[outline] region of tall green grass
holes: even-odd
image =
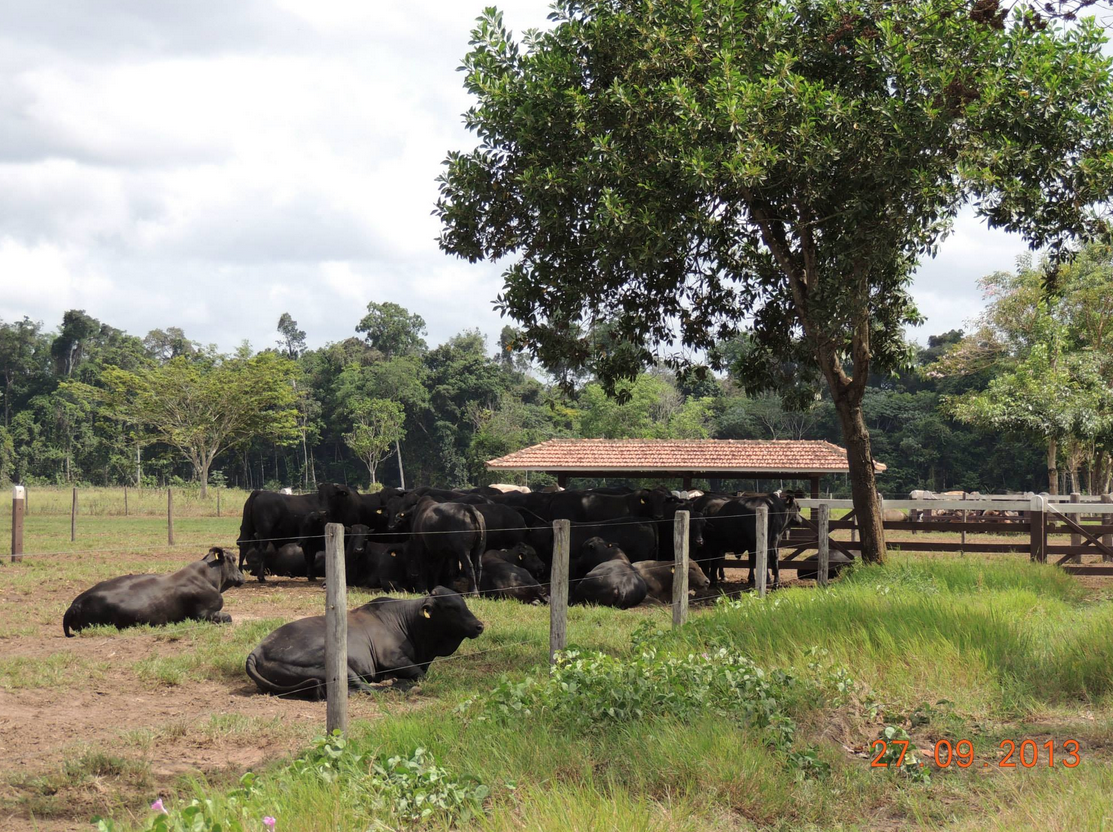
[[[659,712],[631,722],[599,721],[587,729],[549,714],[483,721],[461,703],[492,691],[501,675],[515,681],[548,675],[543,660],[548,611],[492,601],[471,602],[489,629],[479,641],[463,646],[463,658],[438,661],[417,692],[375,694],[385,718],[354,723],[349,740],[360,753],[410,756],[417,747],[427,748],[453,777],[475,776],[493,791],[485,815],[461,826],[488,830],[535,829],[682,830],[1097,829],[1108,812],[1110,722],[1113,685],[1113,604],[1090,602],[1076,582],[1052,567],[1011,560],[951,559],[897,556],[886,566],[855,569],[828,590],[792,589],[694,611],[686,628],[670,632],[663,611],[572,610],[570,641],[620,657],[632,655],[631,636],[638,627],[662,627],[653,639],[661,656],[680,656],[724,646],[748,656],[768,672],[779,667],[823,685],[824,674],[843,670],[858,683],[848,708],[823,695],[787,703],[805,741],[818,742],[818,755],[830,770],[808,778],[769,749],[759,732],[717,712],[682,718]],[[955,769],[936,772],[930,783],[909,782],[848,753],[843,743],[866,743],[885,722],[926,706],[951,716],[929,728],[957,739],[965,734],[1003,732],[1017,738],[1048,732],[1047,723],[1024,722],[1054,706],[1064,718],[1055,730],[1071,732],[1073,720],[1087,728],[1082,767],[982,773]],[[212,798],[217,819],[278,817],[280,829],[365,831],[373,819],[344,801],[335,785],[296,774],[297,768],[282,763],[261,774],[247,804],[231,807],[222,788],[197,781],[184,788],[184,797]],[[1098,729],[1082,712],[1106,719]],[[394,829],[390,817],[376,818]]]

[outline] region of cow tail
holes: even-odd
[[[256,651],[252,651],[246,659],[245,670],[247,674],[256,684],[260,690],[274,694],[283,694],[293,692],[298,688],[289,688],[275,684],[260,673],[257,667],[258,660]]]
[[[253,503],[260,490],[254,490],[245,501],[237,545],[239,549],[239,557],[238,568],[242,571],[244,565],[247,548],[255,545],[255,532],[253,522]]]
[[[475,590],[478,594],[480,585],[482,565],[482,557],[486,550],[486,527],[483,515],[472,506],[469,506],[478,530],[471,554],[475,578]]]

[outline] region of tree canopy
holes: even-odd
[[[824,378],[842,423],[865,556],[877,560],[885,552],[862,400],[871,371],[892,372],[910,361],[902,328],[920,320],[906,289],[919,258],[931,255],[965,204],[991,225],[1021,234],[1031,243],[1065,255],[1073,238],[1105,231],[1101,208],[1113,189],[1113,86],[1102,34],[1093,22],[1037,24],[1019,8],[1010,22],[993,2],[976,15],[959,14],[952,0],[787,0],[757,4],[723,0],[564,0],[554,5],[554,28],[513,39],[495,8],[480,17],[464,65],[465,88],[476,99],[464,122],[480,139],[475,150],[449,153],[437,205],[444,250],[472,260],[509,258],[498,306],[522,325],[522,342],[547,367],[590,364],[608,390],[656,359],[686,371],[721,342],[746,329],[752,336],[744,364],[732,368],[749,391],[773,388],[786,361],[799,368],[795,380]],[[611,342],[595,339],[596,325],[606,321]]]

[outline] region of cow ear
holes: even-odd
[[[215,555],[214,561],[218,563],[224,560],[224,554],[223,549],[217,547],[213,547],[210,551],[210,553]]]

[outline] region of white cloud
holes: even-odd
[[[171,4],[136,0],[7,0],[0,9],[0,315],[9,320],[27,314],[55,327],[66,308],[76,307],[138,336],[155,327],[183,326],[190,337],[230,349],[246,338],[259,347],[272,343],[279,314],[289,310],[314,345],[349,337],[370,300],[398,302],[426,318],[434,344],[473,326],[494,337],[504,323],[490,306],[501,286],[498,265],[474,265],[443,255],[436,246],[435,180],[446,152],[473,144],[459,117],[469,104],[457,70],[482,3],[423,0],[396,5],[342,0],[204,0]],[[973,281],[989,270],[1011,267],[1017,248],[963,218],[938,258],[921,268],[914,290],[930,320],[919,336],[961,325],[981,304]],[[549,0],[499,2],[514,31],[546,25]]]

